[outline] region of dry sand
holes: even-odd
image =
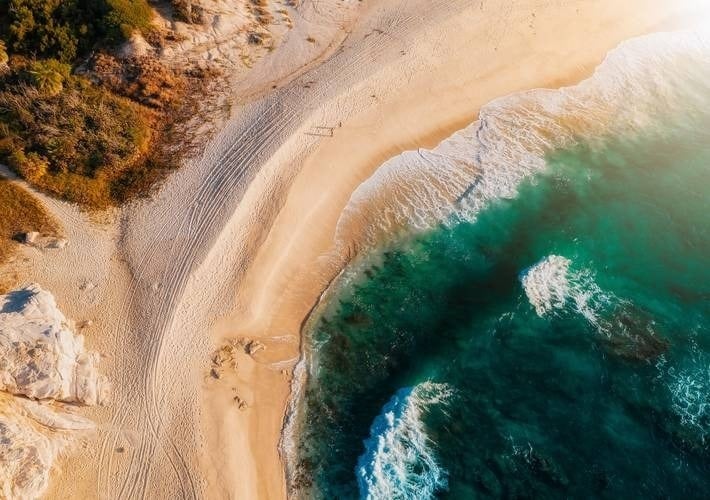
[[[61,308],[74,318],[95,320],[86,335],[88,347],[107,353],[103,366],[116,388],[112,405],[87,412],[98,423],[98,432],[62,463],[47,497],[58,498],[283,498],[287,491],[278,447],[293,363],[297,357],[301,323],[325,287],[349,257],[334,252],[334,229],[339,215],[354,189],[388,158],[408,149],[431,146],[474,120],[480,106],[498,96],[529,88],[571,84],[591,73],[607,51],[627,37],[692,23],[695,1],[630,0],[556,1],[383,0],[366,2],[358,9],[343,10],[335,1],[303,2],[310,28],[329,25],[309,59],[290,57],[303,49],[302,31],[287,35],[280,47],[254,66],[254,74],[277,74],[262,88],[252,79],[243,84],[250,98],[235,94],[231,119],[197,159],[172,176],[153,200],[128,207],[99,223],[58,202],[46,200],[63,223],[71,244],[65,251],[50,255],[29,252],[22,256],[22,276],[54,292]],[[238,337],[257,338],[266,345],[266,351],[236,356],[237,368],[216,379],[209,375],[213,351],[225,340]],[[244,411],[237,408],[235,394],[249,405]]]

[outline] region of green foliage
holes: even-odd
[[[67,200],[93,207],[103,207],[123,201],[118,196],[127,191],[123,186],[138,174],[127,174],[135,169],[146,170],[145,162],[151,138],[150,120],[145,109],[135,103],[75,77],[69,77],[63,91],[51,97],[32,86],[20,83],[0,92],[0,123],[4,138],[0,137],[0,161],[6,161],[18,174],[40,189]],[[52,71],[58,75],[60,68]]]
[[[0,0],[0,37],[5,39],[11,52],[31,57],[52,58],[68,63],[74,62],[77,57],[97,45],[114,44],[128,38],[135,31],[149,31],[152,11],[146,0]]]
[[[71,65],[76,64],[78,57],[94,49],[108,46],[129,38],[136,31],[150,33],[153,12],[146,0],[0,0],[0,151],[0,162],[5,162],[30,184],[52,195],[93,208],[102,208],[148,192],[149,188],[168,171],[167,163],[151,156],[151,148],[155,143],[156,112],[136,102],[149,103],[159,110],[175,85],[169,73],[162,74],[162,67],[140,66],[135,74],[130,73],[136,68],[118,66],[116,74],[117,86],[98,86],[71,74]],[[135,101],[117,95],[118,89]]]
[[[80,50],[85,50],[89,48],[97,28],[95,20],[102,15],[100,0],[87,1],[71,0],[6,0],[0,4],[0,16],[6,23],[3,30],[6,34],[10,49],[15,52],[26,55],[57,58],[65,62],[72,62]]]
[[[114,41],[122,39],[128,39],[134,31],[147,32],[150,28],[150,24],[153,13],[146,0],[105,0],[109,7],[105,20],[105,24],[109,38]]]
[[[30,65],[29,73],[33,84],[40,92],[47,96],[54,96],[58,94],[62,91],[64,82],[69,79],[71,67],[68,65],[52,59],[45,60],[33,61]]]

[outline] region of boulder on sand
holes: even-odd
[[[94,429],[91,421],[73,412],[71,406],[55,402],[93,405],[105,402],[109,388],[108,381],[97,372],[98,354],[85,350],[83,336],[74,334],[71,324],[58,309],[53,295],[34,284],[0,296],[0,392],[0,413],[0,498],[14,499],[37,498],[42,496],[48,487],[51,469],[56,458],[73,439],[75,433]]]
[[[100,358],[97,353],[85,350],[83,335],[74,335],[71,325],[58,308],[52,294],[33,284],[0,296],[0,390],[34,399],[46,399],[90,405],[103,404],[107,399],[109,387],[106,378],[99,375],[97,367]]]

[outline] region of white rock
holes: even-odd
[[[50,471],[56,457],[69,442],[71,435],[68,431],[87,430],[93,428],[93,423],[76,415],[58,411],[51,407],[35,401],[10,396],[0,393],[0,499],[28,499],[41,497],[49,484]]]
[[[31,231],[24,234],[24,243],[27,244],[32,244],[35,242],[39,235],[39,233],[35,231]]]
[[[0,296],[0,389],[16,395],[23,395],[33,399],[48,399],[92,405],[100,404],[106,401],[109,388],[107,380],[97,372],[99,354],[85,350],[83,336],[74,334],[69,323],[58,308],[52,295],[34,284]]]
[[[132,34],[130,38],[118,49],[119,56],[123,58],[140,57],[153,53],[153,49],[150,45],[138,32]]]
[[[68,240],[63,238],[55,238],[53,239],[46,244],[47,248],[63,249],[67,246],[68,242]]]

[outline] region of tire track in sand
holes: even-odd
[[[165,435],[166,423],[160,408],[160,398],[165,396],[171,367],[165,367],[165,345],[173,326],[175,311],[181,300],[190,275],[209,250],[255,174],[287,139],[329,98],[345,86],[362,81],[361,64],[380,57],[390,48],[377,36],[355,43],[348,51],[339,51],[322,65],[278,93],[264,99],[245,112],[229,146],[213,158],[207,158],[211,163],[196,192],[190,195],[183,214],[170,214],[166,209],[159,213],[165,222],[153,236],[151,245],[133,268],[134,277],[133,284],[123,303],[120,317],[146,319],[140,325],[142,335],[135,335],[127,322],[118,330],[129,340],[123,356],[140,355],[125,386],[130,389],[120,396],[124,400],[128,397],[141,399],[140,415],[131,414],[125,405],[114,415],[101,447],[98,492],[100,496],[110,491],[106,488],[115,481],[118,498],[145,498],[148,492],[157,453],[164,454],[179,488],[181,498],[197,498],[202,497],[198,478],[189,466],[184,451],[179,449],[170,435]],[[129,421],[134,421],[138,443],[127,458],[128,464],[124,470],[117,470],[114,450],[120,442]],[[422,18],[395,10],[384,22],[390,38],[394,35],[400,37]],[[297,85],[312,72],[324,77],[316,92],[307,92]],[[162,280],[161,286],[151,294],[151,284]],[[437,8],[451,7],[452,2],[441,1]],[[285,101],[296,103],[290,107],[284,106]]]

